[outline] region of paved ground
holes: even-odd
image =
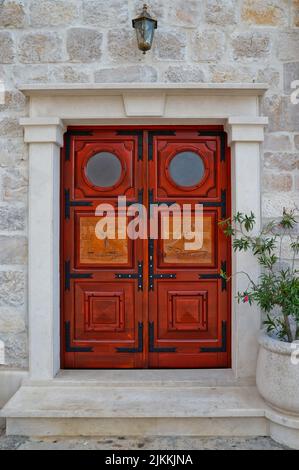
[[[180,437],[128,438],[119,437],[95,438],[53,438],[31,439],[19,436],[15,437],[10,437],[3,434],[0,437],[0,450],[82,450],[132,450],[136,449],[151,450],[229,450],[280,450],[285,448],[268,438],[196,438]]]

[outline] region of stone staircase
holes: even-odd
[[[24,381],[21,387],[1,411],[0,416],[6,417],[6,430],[8,435],[39,436],[190,436],[208,437],[213,436],[239,437],[270,436],[280,443],[299,450],[299,418],[271,409],[260,396],[254,384],[249,380],[236,379],[230,370],[130,370],[64,371],[60,372],[53,380],[37,382],[30,380]]]
[[[254,385],[235,381],[229,371],[161,371],[119,371],[63,371],[52,381],[35,382],[27,381],[1,411],[7,422],[7,434],[12,435],[41,436],[66,435],[70,436],[127,435],[155,435],[222,436],[264,436],[269,434],[269,428],[265,413],[265,405]]]

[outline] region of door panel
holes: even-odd
[[[211,268],[216,267],[217,259],[217,211],[205,211],[203,215],[203,243],[201,249],[185,249],[185,243],[189,241],[184,238],[176,239],[174,235],[174,227],[173,218],[170,214],[169,221],[169,237],[166,239],[159,238],[159,247],[158,254],[159,263],[158,267],[171,266],[180,266],[184,265],[184,267],[198,265]],[[192,224],[192,230],[194,231],[195,227],[193,223],[194,219],[194,215],[191,216]],[[163,218],[163,212],[160,217]]]
[[[63,187],[63,231],[62,235],[63,251],[63,261],[62,268],[65,281],[63,287],[63,318],[62,329],[64,333],[62,341],[64,368],[124,368],[143,367],[143,354],[138,349],[140,337],[140,327],[143,323],[144,310],[142,292],[138,279],[142,258],[142,240],[133,241],[127,238],[118,237],[118,229],[117,220],[115,225],[116,239],[99,239],[95,234],[104,215],[112,219],[113,209],[117,215],[117,196],[126,195],[128,204],[138,201],[138,196],[143,184],[143,163],[139,158],[139,144],[137,136],[118,136],[116,131],[106,130],[101,132],[90,132],[88,136],[70,132],[66,137],[69,142],[62,156]],[[107,211],[98,216],[96,210],[101,203],[110,205]],[[105,175],[101,174],[108,168]]]
[[[105,343],[120,340],[125,340],[132,341],[133,337],[135,311],[134,298],[134,285],[131,283],[122,283],[121,287],[114,283],[105,282],[97,283],[82,283],[78,282],[75,285],[75,334],[77,341],[96,340],[99,346],[104,346]]]
[[[198,340],[212,337],[217,340],[217,327],[216,316],[210,313],[218,310],[217,282],[188,282],[172,281],[170,282],[158,282],[157,290],[158,308],[158,312],[167,312],[167,315],[163,315],[159,316],[158,326],[158,338],[162,341],[170,341],[179,340],[181,344],[177,347],[182,347],[185,342],[188,349],[198,351]]]
[[[157,141],[157,153],[154,152],[154,162],[156,162],[157,186],[157,193],[158,197],[178,198],[176,197],[192,198],[210,195],[210,197],[217,195],[217,173],[215,169],[216,160],[215,143],[204,142],[190,138],[183,137],[177,141],[175,135],[171,140],[161,139]],[[198,174],[198,179],[188,181],[189,170],[192,172],[196,163],[196,159],[190,159],[189,167],[185,168],[186,174],[184,179],[179,185],[180,170],[184,170],[184,166],[180,168],[179,161],[175,161],[180,153],[185,157],[197,156],[198,161],[204,168],[203,175]]]
[[[61,268],[62,316],[61,332],[62,366],[68,368],[180,368],[230,367],[230,294],[226,282],[220,275],[221,269],[230,273],[230,244],[219,228],[218,222],[230,214],[230,194],[229,153],[225,143],[225,134],[221,128],[194,128],[144,129],[70,128],[65,137],[65,144],[62,154]],[[117,219],[113,227],[113,211],[118,215],[117,196],[127,196],[127,207],[134,203],[143,203],[148,210],[148,230],[151,222],[151,207],[158,212],[158,238],[131,240],[119,226]],[[192,223],[189,229],[194,230],[195,204],[203,204],[203,242],[200,248],[187,249],[188,234],[177,240],[175,230],[179,225],[178,215],[170,210],[173,203],[181,210],[184,204],[189,204],[192,214]],[[103,229],[101,225],[104,216],[108,222],[108,233],[116,232],[116,238],[99,239]],[[164,228],[169,217],[169,237],[165,239]],[[108,204],[106,212],[98,213],[100,203]],[[126,216],[125,228],[134,216]]]
[[[97,229],[97,225],[104,217],[97,217],[91,212],[85,212],[83,213],[77,213],[75,217],[76,231],[76,237],[75,244],[78,248],[76,260],[77,260],[76,267],[85,266],[103,267],[112,266],[133,267],[133,242],[126,236],[126,232],[122,232],[125,238],[115,238],[101,239],[96,236]],[[111,235],[117,234],[119,228],[116,219],[115,226],[111,231]],[[107,232],[109,235],[109,217],[105,216],[105,220],[108,220]],[[114,212],[117,214],[117,210]],[[113,220],[111,214],[111,220]]]
[[[163,240],[162,224],[159,224],[159,240],[152,240],[153,282],[149,297],[149,318],[154,330],[154,347],[158,350],[149,354],[149,367],[227,367],[229,363],[228,346],[223,347],[223,323],[227,331],[229,319],[229,298],[226,286],[220,276],[220,272],[224,265],[229,266],[229,246],[218,224],[222,217],[227,216],[228,164],[228,157],[222,154],[223,148],[222,135],[208,136],[201,135],[197,132],[177,130],[173,136],[153,136],[153,154],[149,166],[150,191],[153,204],[163,207],[159,218],[163,221],[163,213],[167,212],[163,205],[168,204],[169,209],[173,203],[182,208],[184,204],[190,204],[191,210],[195,211],[195,204],[203,203],[203,244],[200,250],[185,249],[187,239],[173,239],[170,223],[170,239]],[[189,156],[191,161],[184,164]],[[210,352],[210,347],[216,351]]]
[[[134,149],[134,142],[122,136],[121,141],[109,139],[102,139],[99,141],[93,141],[85,143],[81,142],[75,147],[79,149],[76,151],[75,190],[75,194],[79,196],[95,198],[106,198],[110,199],[119,195],[126,195],[128,198],[136,196],[136,181],[138,177],[136,170],[136,144]],[[105,177],[111,179],[111,183],[108,187],[106,182],[102,187],[93,183],[97,182],[92,180],[88,177],[88,164],[95,155],[109,156],[115,156],[114,160],[119,162],[119,168],[112,165]],[[109,164],[109,159],[105,158],[107,165]],[[95,163],[94,169],[97,167]],[[92,173],[92,166],[90,171]]]

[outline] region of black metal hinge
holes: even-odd
[[[222,343],[220,347],[202,347],[200,348],[200,352],[226,352],[227,350],[227,322],[223,320],[222,323]]]
[[[154,344],[155,339],[154,336],[154,322],[149,322],[149,352],[161,353],[164,352],[172,352],[170,353],[176,352],[177,348],[175,347],[155,347]]]
[[[72,201],[70,198],[70,191],[69,189],[65,189],[64,193],[65,197],[65,219],[69,219],[70,217],[70,209],[71,207],[86,206],[92,206],[92,202],[88,201]]]
[[[149,239],[148,243],[149,251],[149,290],[152,291],[154,290],[154,280],[157,279],[175,279],[177,274],[173,273],[163,273],[155,274],[154,271],[154,241],[153,239]]]
[[[74,136],[90,136],[93,134],[92,131],[74,130],[70,130],[66,132],[65,137],[65,160],[68,161],[70,160],[71,140],[71,137]]]
[[[143,131],[141,130],[118,130],[117,133],[117,135],[121,135],[128,136],[132,135],[133,136],[137,136],[138,138],[138,160],[142,160],[143,158]]]
[[[218,273],[212,273],[210,274],[199,274],[199,278],[202,279],[221,279],[221,290],[223,291],[227,289],[227,281],[225,277]],[[224,273],[226,273],[227,265],[226,261],[222,261],[221,264],[221,271]]]
[[[71,346],[71,326],[69,321],[66,321],[65,324],[65,346],[66,352],[93,352],[93,348],[91,347],[81,347],[77,346],[75,347]]]
[[[142,322],[138,322],[138,344],[137,348],[133,347],[134,348],[121,347],[117,347],[116,350],[117,352],[130,353],[139,353],[143,352],[143,324]]]
[[[65,290],[70,290],[70,283],[71,279],[85,279],[92,278],[92,273],[71,273],[70,268],[70,260],[66,260],[68,261],[65,261]]]
[[[138,261],[138,272],[136,273],[117,273],[115,274],[115,278],[120,279],[137,279],[138,281],[138,290],[143,290],[143,261]]]
[[[226,158],[226,146],[225,133],[220,131],[199,131],[198,134],[200,136],[219,136],[220,138],[220,161],[222,161],[224,162]]]
[[[149,131],[148,134],[148,160],[153,160],[153,140],[154,136],[175,136],[176,134],[176,132],[171,130],[158,130],[156,131]]]
[[[221,209],[221,218],[224,219],[226,218],[227,209],[226,206],[226,190],[224,189],[225,190],[221,190],[221,201],[217,202],[209,201],[199,201],[199,204],[201,204],[205,207],[220,207]]]

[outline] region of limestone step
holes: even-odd
[[[4,408],[1,414],[7,418],[7,433],[34,436],[75,435],[146,435],[251,436],[269,435],[268,425],[265,415],[265,405],[254,386],[187,386],[183,384],[176,386],[159,385],[117,386],[94,383],[94,385],[77,383],[68,383],[65,379],[61,382],[56,379],[49,384],[24,384]]]
[[[255,387],[164,387],[149,388],[145,387],[104,387],[84,385],[78,386],[61,386],[57,385],[45,386],[24,385],[19,390],[3,409],[3,413],[8,417],[41,417],[54,418],[58,417],[69,418],[108,418],[177,417],[208,417],[263,416],[265,406]]]
[[[43,381],[41,385],[48,385],[79,386],[83,385],[107,387],[155,387],[160,386],[179,387],[184,386],[189,387],[198,386],[202,387],[227,386],[245,386],[255,385],[255,378],[240,379],[235,377],[231,369],[172,369],[154,370],[149,369],[141,370],[136,369],[134,370],[61,370],[54,379],[47,382]],[[26,383],[33,383],[32,380]],[[33,382],[37,385],[39,382]]]
[[[264,402],[253,385],[244,385],[227,371],[202,372],[176,371],[154,371],[149,374],[144,371],[136,371],[129,373],[125,371],[63,371],[53,380],[40,382],[26,381],[3,409],[0,415],[6,418],[6,430],[8,435],[41,436],[214,436],[244,437],[249,436],[270,436],[278,442],[299,450],[299,418],[271,408]]]

